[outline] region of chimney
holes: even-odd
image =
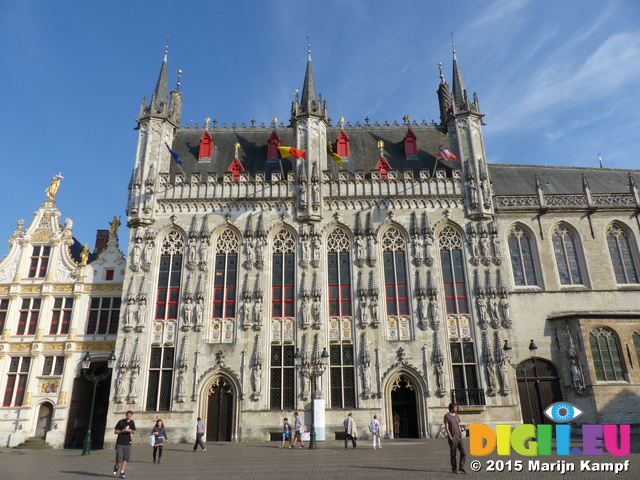
[[[101,253],[106,247],[109,239],[110,234],[109,230],[102,230],[98,229],[96,233],[96,237],[95,248],[93,253],[97,255]]]

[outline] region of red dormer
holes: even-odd
[[[239,181],[240,179],[240,174],[244,172],[245,172],[245,170],[238,158],[234,158],[233,162],[232,163],[226,172],[233,173],[233,180],[235,181]]]
[[[410,128],[409,128],[404,138],[404,147],[405,157],[413,156],[418,154],[416,139],[415,135]]]
[[[199,155],[199,159],[206,158],[211,158],[213,149],[213,140],[209,132],[206,129],[204,133],[201,137],[200,140]]]
[[[268,150],[267,159],[275,158],[279,158],[279,154],[277,148],[277,147],[281,146],[281,141],[275,130],[274,130],[270,136],[268,140]]]
[[[381,156],[376,166],[376,168],[380,173],[380,177],[386,179],[388,178],[388,171],[391,170],[391,166],[389,164],[383,156]]]
[[[336,140],[336,153],[342,157],[350,158],[350,147],[349,138],[343,129],[339,135]]]

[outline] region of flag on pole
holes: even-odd
[[[337,163],[337,164],[341,169],[342,167],[342,157],[333,151],[333,149],[331,143],[327,143],[328,149],[329,156]]]
[[[297,159],[302,158],[306,159],[306,152],[292,147],[285,147],[279,146],[277,148],[280,153],[281,158],[293,157]]]
[[[172,157],[176,163],[180,166],[182,166],[182,162],[183,163],[178,153],[171,149],[168,144],[165,144],[169,151]]]
[[[451,168],[455,168],[460,166],[460,163],[456,156],[451,152],[443,147],[443,144],[440,144],[437,156],[440,161]]]

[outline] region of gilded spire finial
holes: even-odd
[[[178,76],[178,80],[176,84],[177,89],[179,90],[181,85],[181,77],[183,72],[180,68],[177,72]]]
[[[455,57],[456,50],[455,49],[454,37],[453,39],[453,37],[454,33],[452,31],[451,34],[451,41],[452,51]]]
[[[210,117],[205,117],[204,122],[205,120],[205,129],[209,130],[209,124],[211,121]]]
[[[310,36],[308,33],[307,35],[307,41],[308,53],[310,56],[311,52],[310,40]]]
[[[237,160],[238,156],[240,147],[240,143],[238,142],[236,142],[234,146],[235,150],[235,157]]]
[[[444,76],[442,72],[442,62],[438,62],[439,73],[439,77],[442,84],[444,81]]]
[[[383,140],[379,140],[378,143],[378,147],[380,151],[380,155],[381,157],[383,156],[384,146],[384,142]]]
[[[165,40],[165,49],[164,53],[165,57],[165,61],[166,61],[168,53],[168,47],[169,49],[168,43],[169,37],[170,36],[166,35]]]

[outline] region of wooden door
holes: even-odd
[[[207,427],[207,441],[231,441],[232,433],[233,395],[231,385],[223,379],[219,378],[214,383],[209,391],[208,404]]]

